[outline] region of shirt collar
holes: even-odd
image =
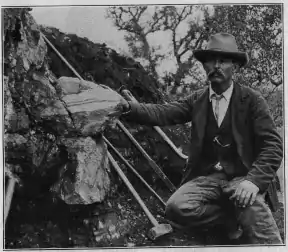
[[[232,82],[231,86],[224,92],[222,94],[225,100],[228,102],[230,101],[232,94],[234,85],[233,82]],[[212,99],[212,95],[215,94],[216,94],[212,88],[210,83],[209,88],[209,97],[210,103]]]

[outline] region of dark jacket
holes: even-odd
[[[276,176],[276,172],[281,165],[283,154],[282,140],[277,132],[276,127],[269,111],[268,105],[262,96],[257,92],[250,88],[234,84],[233,96],[231,100],[232,126],[233,135],[237,146],[237,150],[240,157],[247,170],[247,174],[246,179],[257,185],[262,193],[267,191],[270,205],[274,211],[277,207],[278,199],[276,192],[274,180]],[[186,182],[194,178],[193,173],[197,169],[196,165],[201,154],[207,117],[207,111],[209,103],[209,90],[207,87],[202,90],[196,92],[181,101],[167,104],[131,104],[131,111],[127,117],[140,124],[155,126],[164,126],[191,122],[191,144],[187,166],[182,182]]]

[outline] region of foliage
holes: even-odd
[[[259,87],[262,85],[270,85],[276,87],[282,84],[282,34],[281,11],[281,5],[264,6],[262,5],[238,5],[234,6],[216,6],[213,21],[209,27],[209,32],[212,33],[223,31],[231,33],[235,36],[240,50],[245,51],[248,53],[250,60],[248,67],[238,77],[238,81],[242,84],[254,87]]]
[[[208,9],[204,6],[186,6],[182,7],[168,6],[160,7],[135,6],[131,7],[110,7],[107,12],[107,17],[112,19],[116,27],[120,30],[128,31],[124,38],[127,42],[133,57],[145,59],[147,63],[147,69],[150,70],[152,75],[160,81],[172,84],[172,81],[175,86],[180,86],[187,75],[193,77],[194,82],[200,81],[201,72],[195,63],[192,52],[193,48],[200,48],[203,42],[203,38],[207,35],[205,32],[205,27],[198,24],[200,22],[199,17],[193,18],[193,13],[201,11],[209,17]],[[164,32],[169,34],[172,50],[165,48],[165,52],[161,52],[161,45],[153,46],[149,41],[149,36],[160,32]],[[157,69],[161,62],[168,59],[171,54],[177,66],[175,73],[165,73],[164,77],[160,79]],[[180,34],[183,29],[187,30],[185,34]]]
[[[227,32],[234,35],[238,44],[239,50],[248,52],[250,63],[235,76],[235,80],[242,85],[247,85],[260,91],[269,103],[270,96],[277,91],[283,82],[282,75],[282,5],[214,5],[161,6],[149,7],[145,6],[111,7],[107,9],[107,18],[111,19],[118,30],[126,31],[125,39],[133,56],[146,62],[146,67],[154,77],[163,83],[163,89],[170,90],[170,95],[182,96],[188,92],[199,88],[204,85],[206,78],[201,65],[193,58],[193,51],[200,48],[204,49],[210,35],[219,32]],[[170,59],[176,67],[174,71],[159,73],[159,66]],[[171,45],[165,48],[161,45],[154,45],[151,38],[162,36],[169,39]],[[282,102],[278,102],[275,108],[271,108],[278,116],[282,108]]]

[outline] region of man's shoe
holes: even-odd
[[[228,238],[231,240],[236,240],[240,239],[243,234],[243,230],[239,225],[237,229],[232,231],[231,229],[228,233]]]

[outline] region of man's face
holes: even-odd
[[[211,83],[221,84],[231,80],[232,78],[233,73],[234,65],[231,59],[221,56],[212,56],[207,58],[205,62],[204,61],[203,66],[207,74],[207,76]]]

